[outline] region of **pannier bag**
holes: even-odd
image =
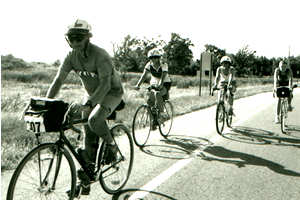
[[[290,95],[290,91],[288,87],[283,87],[281,88],[277,88],[276,94],[278,98],[283,98],[291,96]]]
[[[64,115],[68,108],[68,104],[61,100],[56,99],[52,99],[40,97],[32,97],[30,100],[29,106],[25,113],[24,119],[26,123],[26,127],[28,131],[35,132],[35,133],[42,132],[56,132],[60,130],[64,119]]]

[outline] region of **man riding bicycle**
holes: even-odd
[[[221,66],[217,68],[216,75],[213,88],[214,89],[227,87],[228,88],[227,93],[228,97],[229,111],[228,110],[229,115],[233,115],[233,109],[234,93],[236,90],[235,71],[235,69],[232,65],[231,67],[232,62],[231,58],[228,56],[223,56],[220,61]],[[221,90],[218,93],[218,97],[217,101],[220,102],[221,98]]]
[[[99,138],[100,137],[106,142],[107,146],[104,158],[107,165],[116,159],[117,146],[114,143],[105,120],[115,109],[121,102],[123,93],[123,89],[119,75],[112,65],[112,61],[108,53],[103,49],[91,43],[90,39],[92,36],[91,27],[86,21],[77,19],[75,23],[69,26],[66,35],[66,39],[72,49],[72,50],[65,58],[63,63],[60,67],[47,93],[47,98],[53,98],[56,96],[60,89],[69,72],[74,71],[80,77],[82,84],[86,91],[85,99],[83,104],[79,106],[77,112],[82,113],[82,118],[88,118],[88,125],[84,126],[85,137],[84,138],[84,149],[78,149],[78,153],[82,158],[87,163],[93,168],[95,164]],[[82,189],[82,194],[85,195],[89,194],[89,179],[86,182],[87,187]],[[80,171],[77,172],[80,179]]]
[[[159,112],[163,112],[163,103],[164,99],[168,99],[169,97],[169,91],[171,87],[171,80],[168,74],[168,66],[167,64],[162,62],[162,54],[160,50],[156,48],[154,48],[148,52],[148,55],[149,61],[145,66],[143,73],[140,78],[135,87],[136,90],[140,89],[140,85],[145,81],[148,74],[150,73],[151,75],[150,85],[155,91],[150,92],[148,103],[151,106],[156,105],[157,109],[158,107]]]
[[[274,74],[274,91],[276,94],[277,87],[285,86],[288,87],[291,92],[290,91],[290,95],[288,98],[288,111],[292,111],[293,110],[293,106],[292,108],[291,104],[293,96],[292,93],[292,88],[293,76],[292,71],[287,65],[286,61],[283,60],[279,62],[279,66],[275,69]],[[276,109],[275,123],[280,123],[280,119],[279,114],[280,116],[280,110],[281,100],[282,99],[278,98]]]

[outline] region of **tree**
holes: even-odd
[[[190,51],[190,46],[194,46],[193,45],[190,39],[185,39],[180,37],[179,34],[173,33],[171,35],[171,39],[165,47],[164,46],[165,55],[164,55],[169,67],[169,73],[172,74],[179,74],[184,75],[186,70],[190,65],[193,58],[193,54],[191,50]]]
[[[131,71],[132,72],[140,72],[144,69],[143,68],[148,60],[147,56],[147,52],[151,49],[157,47],[163,47],[166,43],[162,40],[149,40],[145,38],[143,39],[133,38],[129,35],[127,35],[124,39],[124,40],[120,46],[116,45],[114,45],[114,54],[113,61],[116,68],[123,72]]]
[[[257,70],[257,64],[255,61],[255,55],[253,55],[257,52],[255,51],[250,50],[248,44],[241,49],[234,55],[235,65],[236,63],[237,76],[247,76],[251,75],[256,74]]]

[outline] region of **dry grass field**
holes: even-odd
[[[11,71],[8,70],[2,71],[1,78],[2,78],[1,85],[1,169],[6,170],[15,168],[18,163],[27,152],[31,150],[36,143],[35,136],[25,131],[25,125],[23,121],[19,119],[23,109],[28,102],[31,96],[45,96],[50,83],[54,77],[56,72],[56,68],[43,69],[39,68],[37,69],[30,69],[26,71],[19,70]],[[170,99],[173,104],[176,115],[181,115],[201,109],[215,104],[216,98],[209,95],[208,86],[202,87],[202,95],[199,97],[199,81],[197,77],[187,77],[173,76],[174,85],[171,89],[170,94]],[[118,113],[117,122],[123,122],[126,126],[131,127],[132,119],[138,105],[145,103],[146,96],[146,90],[135,91],[131,87],[137,82],[139,74],[129,74],[123,77],[125,92],[124,99],[126,103],[126,108]],[[272,86],[270,83],[270,77],[263,79],[255,78],[246,80],[241,78],[239,88],[234,98],[239,98],[255,94],[272,90]],[[72,73],[66,81],[66,83],[62,88],[57,98],[70,102],[80,102],[84,92],[77,77]],[[58,135],[54,133],[48,133],[42,136],[43,140],[51,141]],[[147,87],[147,84],[142,85]]]

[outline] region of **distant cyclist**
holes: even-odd
[[[168,74],[168,66],[167,64],[162,62],[162,52],[158,48],[154,48],[148,52],[148,55],[149,61],[145,66],[143,73],[140,78],[135,87],[135,89],[139,89],[141,84],[145,81],[148,74],[152,74],[151,75],[150,85],[157,90],[155,93],[151,92],[149,97],[148,104],[151,106],[156,105],[159,110],[159,112],[163,111],[163,100],[169,98],[169,91],[171,87],[171,80]]]
[[[274,91],[276,94],[277,87],[284,86],[288,87],[290,90],[291,91],[292,91],[292,87],[293,77],[292,71],[288,66],[286,62],[286,61],[283,60],[279,62],[279,66],[275,69],[274,76]],[[278,97],[277,107],[276,105],[276,110],[275,123],[280,123],[280,116],[279,118],[280,111],[280,107],[281,103],[279,98]],[[291,107],[292,97],[293,97],[292,92],[290,92],[290,96],[288,98],[288,111],[292,111],[293,109],[292,105]]]
[[[220,89],[225,87],[226,85],[228,89],[228,91],[227,89],[229,108],[229,114],[233,115],[233,108],[234,94],[236,90],[235,70],[236,69],[232,66],[232,61],[230,57],[228,56],[223,56],[220,61],[221,66],[217,68],[215,81],[214,82],[213,89],[220,88]],[[221,98],[221,91],[219,91],[218,94],[218,99],[217,101],[219,102]]]
[[[99,136],[107,143],[107,146],[105,155],[106,165],[116,159],[117,148],[109,132],[109,128],[106,123],[106,119],[120,103],[123,95],[123,89],[120,78],[118,74],[113,67],[111,58],[105,50],[91,43],[90,39],[92,36],[91,27],[85,20],[76,20],[75,24],[70,25],[66,34],[66,39],[70,46],[73,50],[67,55],[59,69],[57,74],[52,83],[47,93],[47,98],[53,98],[56,96],[60,89],[69,72],[73,71],[80,77],[82,84],[86,91],[85,100],[83,104],[78,106],[78,113],[83,112],[82,117],[84,118],[88,118],[88,125],[84,125],[85,135],[84,141],[85,143],[85,148],[78,150],[79,155],[89,164],[92,169],[94,168],[98,146]],[[89,194],[90,189],[89,180],[84,180],[86,184],[82,191],[83,196]],[[86,176],[79,170],[78,177],[82,180]]]

